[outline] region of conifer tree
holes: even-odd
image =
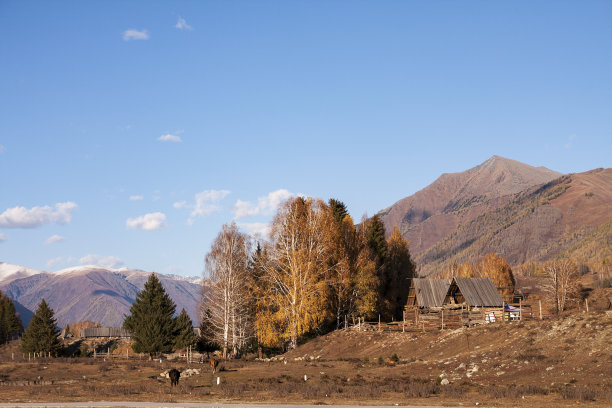
[[[22,338],[21,344],[23,352],[31,353],[50,353],[56,356],[61,352],[62,346],[58,337],[60,331],[57,325],[53,310],[49,307],[44,299],[42,299],[29,325]]]
[[[393,318],[397,320],[401,319],[406,302],[411,280],[416,275],[416,266],[412,260],[409,250],[409,244],[402,236],[398,228],[394,227],[392,233],[387,242],[386,276],[387,280],[384,294],[383,295],[390,309],[386,311],[385,319]]]
[[[130,315],[125,318],[123,327],[131,333],[134,341],[133,348],[135,352],[147,353],[151,356],[158,353],[168,352],[172,350],[176,328],[176,322],[174,316],[176,308],[175,304],[164,289],[160,281],[155,274],[151,274],[142,291],[138,293],[135,301],[130,308]]]
[[[377,266],[383,265],[386,259],[387,249],[387,244],[385,238],[385,227],[378,215],[374,215],[369,221],[368,219],[366,234],[367,243],[376,255],[377,257]]]
[[[23,327],[19,316],[16,312],[13,301],[7,296],[0,292],[0,344],[3,344],[15,336],[23,332]]]
[[[183,307],[180,313],[176,320],[176,334],[174,344],[175,348],[186,348],[189,346],[193,345],[197,342],[197,338],[193,330],[192,320],[187,313]]]
[[[330,208],[331,208],[335,220],[340,226],[346,216],[349,215],[346,206],[343,202],[333,198],[331,198],[328,202]]]

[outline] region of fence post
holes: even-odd
[[[379,313],[378,326],[378,330],[381,331],[381,316]]]
[[[539,302],[539,317],[541,321],[543,319],[542,312],[542,304],[540,299]]]
[[[444,309],[442,309],[441,312],[441,328],[443,331],[444,327]]]
[[[523,298],[519,299],[519,321],[522,321],[522,299]]]
[[[402,332],[405,332],[405,309],[403,312],[402,328]]]
[[[585,299],[586,312],[588,313],[589,312],[588,299]]]

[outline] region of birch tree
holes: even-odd
[[[569,259],[561,259],[548,262],[544,267],[544,271],[547,277],[544,289],[553,305],[556,313],[561,312],[566,309],[568,302],[577,296],[579,275],[578,269],[575,263]]]
[[[326,277],[329,266],[329,226],[334,221],[324,201],[298,197],[287,201],[280,207],[271,227],[271,240],[268,251],[268,259],[264,267],[264,275],[270,288],[265,300],[269,305],[258,317],[258,329],[267,331],[268,335],[262,336],[270,346],[276,340],[287,340],[289,348],[296,348],[300,336],[318,327],[328,317],[327,304],[328,291]]]
[[[209,321],[215,340],[222,348],[224,358],[227,358],[229,350],[234,357],[243,350],[251,336],[252,321],[249,315],[246,287],[248,276],[247,270],[249,262],[250,242],[247,236],[239,231],[235,223],[224,226],[213,243],[210,251],[206,256],[205,262],[211,285],[204,298],[203,310],[210,310]]]

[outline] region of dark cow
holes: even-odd
[[[171,380],[171,386],[175,386],[178,385],[180,376],[180,371],[177,371],[179,370],[173,368],[168,372],[170,380]]]
[[[214,358],[209,360],[209,364],[212,369],[212,373],[215,374],[219,363],[219,360]]]

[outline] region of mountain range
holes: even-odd
[[[139,291],[143,289],[144,284],[151,274],[140,270],[125,269],[113,269],[96,266],[82,266],[66,269],[52,273],[0,262],[0,290],[12,298],[25,326],[27,325],[40,300],[44,298],[53,310],[60,326],[86,320],[99,322],[104,326],[117,326],[121,325]],[[166,291],[177,305],[177,314],[183,307],[190,316],[195,325],[199,324],[198,304],[204,287],[201,279],[169,275],[157,274]]]
[[[452,263],[475,262],[486,253],[493,252],[506,258],[513,267],[544,261],[560,256],[569,256],[586,265],[608,265],[612,259],[612,169],[597,169],[581,173],[564,175],[542,167],[536,167],[494,155],[480,165],[462,172],[441,175],[434,183],[379,212],[388,234],[396,227],[410,243],[410,250],[422,276],[428,276],[446,268]],[[52,273],[0,262],[0,290],[13,299],[26,326],[42,297],[53,307],[60,326],[85,320],[99,321],[103,326],[117,326],[121,324],[137,294],[143,287],[151,272],[129,269],[112,269],[95,266],[79,266]],[[177,312],[184,307],[194,323],[199,324],[198,305],[202,291],[207,289],[207,282],[200,279],[158,274],[163,286],[177,305]]]
[[[585,263],[603,262],[612,255],[612,169],[597,169],[582,173],[564,175],[542,167],[535,167],[494,155],[482,164],[463,172],[442,175],[431,185],[379,212],[388,234],[396,226],[409,242],[412,255],[424,277],[448,267],[451,263],[474,262],[488,252],[494,252],[506,258],[511,265],[516,266],[531,262],[540,262],[562,255],[570,255]]]

